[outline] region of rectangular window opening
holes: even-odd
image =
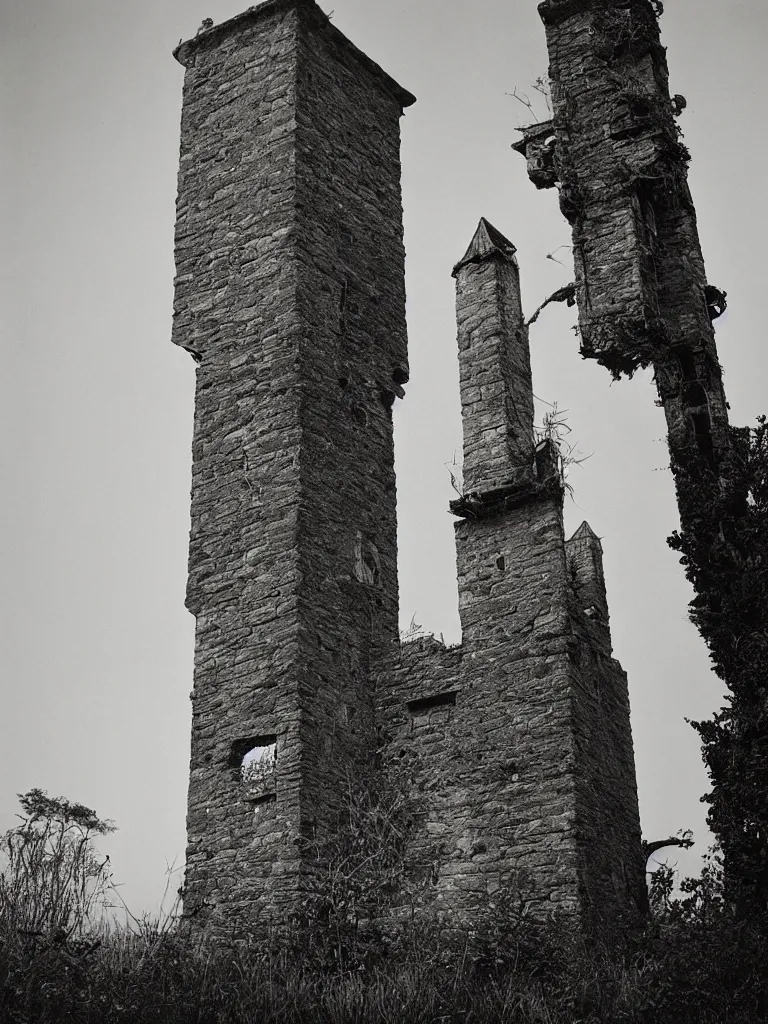
[[[232,744],[229,762],[229,767],[235,779],[251,786],[265,785],[274,779],[277,757],[276,734],[263,734],[236,741]]]
[[[442,707],[450,707],[456,704],[457,691],[452,691],[421,698],[408,702],[407,707],[410,714],[417,715],[429,710]]]

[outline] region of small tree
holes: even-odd
[[[0,926],[24,933],[62,939],[78,938],[99,918],[106,905],[107,891],[112,883],[109,858],[99,859],[93,845],[94,836],[112,833],[116,829],[112,821],[99,819],[92,809],[62,798],[52,798],[38,788],[19,796],[24,815],[19,815],[21,823],[0,838]]]

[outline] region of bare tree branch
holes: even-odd
[[[531,317],[526,322],[525,326],[527,327],[534,323],[538,318],[540,314],[547,305],[554,302],[565,302],[570,307],[575,304],[575,283],[571,283],[566,286],[554,292],[539,306]]]

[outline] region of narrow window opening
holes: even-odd
[[[697,380],[697,376],[694,357],[692,352],[688,351],[681,351],[678,355],[678,360],[684,382],[685,381],[689,382]]]
[[[692,419],[695,432],[698,437],[705,435],[709,435],[711,431],[711,425],[708,413],[704,412],[705,413],[692,413]]]
[[[407,707],[410,714],[415,715],[437,708],[456,706],[457,691],[451,691],[445,693],[437,694],[427,697],[418,699],[408,702]]]
[[[354,561],[354,576],[361,582],[373,586],[377,586],[381,578],[381,569],[378,551],[375,545],[363,537],[361,532],[357,531],[355,540]]]
[[[380,572],[377,558],[372,545],[363,555],[363,561],[366,580],[375,586],[379,583],[379,578]]]
[[[506,567],[505,556],[501,555],[496,560],[496,565],[499,570],[504,571]]]

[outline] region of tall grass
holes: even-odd
[[[617,1024],[748,1024],[768,1021],[768,999],[766,922],[737,919],[723,903],[719,867],[716,859],[675,898],[671,872],[661,871],[652,890],[653,914],[644,933],[630,937],[622,948],[603,950],[587,947],[563,922],[535,923],[513,906],[496,908],[480,926],[446,928],[426,918],[387,929],[337,925],[332,932],[310,915],[260,942],[226,949],[197,943],[173,911],[156,921],[128,917],[119,927],[106,913],[113,898],[106,865],[93,854],[92,838],[111,827],[86,809],[33,791],[20,825],[4,838],[0,898],[0,1020],[5,1024],[331,1024]]]

